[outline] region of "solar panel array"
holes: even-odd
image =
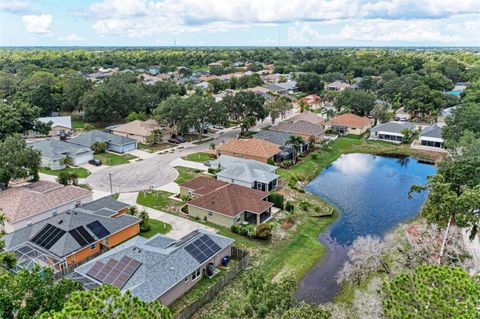
[[[95,240],[87,231],[83,226],[81,226],[76,228],[69,231],[70,234],[77,242],[82,247],[86,245],[94,242]]]
[[[63,230],[50,224],[48,224],[43,227],[31,241],[32,242],[46,249],[50,249],[65,233],[66,231]]]
[[[99,221],[95,221],[91,223],[86,225],[97,237],[98,238],[103,238],[109,235],[110,233]]]
[[[112,258],[106,264],[100,261],[96,262],[92,268],[87,272],[87,275],[103,283],[111,284],[117,288],[121,289],[131,277],[135,273],[142,263],[127,256],[125,256],[119,261]]]
[[[204,262],[213,255],[220,250],[220,247],[211,239],[206,235],[204,235],[193,242],[185,247],[186,251],[194,258],[200,263]]]

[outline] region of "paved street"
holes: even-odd
[[[110,192],[110,173],[111,175],[113,193],[136,192],[153,188],[159,188],[177,179],[178,173],[170,164],[174,160],[186,155],[194,153],[208,150],[211,143],[218,144],[222,142],[226,142],[232,138],[236,137],[240,132],[240,128],[231,128],[225,129],[223,133],[215,134],[214,141],[209,141],[200,145],[195,145],[191,143],[182,144],[184,148],[173,153],[161,154],[155,154],[141,161],[107,168],[99,170],[93,173],[86,179],[86,183],[95,190],[106,192]],[[254,129],[260,129],[265,127],[271,125],[270,117],[262,122],[259,122]],[[293,116],[295,112],[291,110],[287,117]]]

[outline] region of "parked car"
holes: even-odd
[[[100,166],[102,165],[102,161],[97,159],[92,159],[91,161],[90,159],[88,163],[95,166]]]
[[[177,136],[177,139],[182,143],[186,142],[185,138],[182,136]]]
[[[177,138],[172,138],[167,140],[169,141],[167,142],[174,144],[178,144],[183,143]]]

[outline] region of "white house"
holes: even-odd
[[[442,136],[442,128],[436,125],[432,125],[423,129],[420,135],[419,140],[412,143],[412,148],[415,149],[431,151],[442,152],[447,152],[444,148],[444,140]]]

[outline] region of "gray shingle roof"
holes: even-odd
[[[244,159],[225,155],[221,155],[217,160],[210,162],[213,167],[218,167],[219,165],[222,169],[217,175],[225,178],[239,180],[251,183],[258,181],[266,183],[273,181],[279,177],[275,172],[277,167],[272,165],[266,164],[253,160]]]
[[[4,238],[7,250],[12,250],[21,245],[28,243],[32,244],[30,240],[37,235],[48,223],[67,232],[47,251],[50,253],[61,258],[65,257],[89,245],[89,244],[82,246],[76,241],[68,231],[78,227],[83,226],[96,241],[103,239],[98,237],[85,226],[95,221],[99,221],[111,234],[115,233],[129,226],[139,223],[139,219],[133,216],[125,214],[114,218],[107,217],[92,213],[93,212],[80,208],[74,209],[51,217],[42,221],[20,229],[12,233],[5,235]]]
[[[85,204],[80,207],[80,208],[91,211],[97,214],[104,216],[110,216],[114,214],[119,211],[129,207],[129,205],[115,199],[111,196],[107,196]]]
[[[385,122],[387,123],[383,123],[376,126],[371,129],[372,132],[378,132],[382,131],[383,132],[387,132],[401,134],[401,131],[405,129],[411,129],[409,130],[415,129],[416,125],[414,123],[404,122]]]
[[[39,141],[32,144],[31,145],[32,148],[40,151],[42,156],[43,157],[53,159],[59,159],[63,158],[67,156],[73,157],[79,154],[87,152],[91,152],[92,151],[88,148],[73,144],[53,139],[46,139],[48,140]]]
[[[282,131],[291,133],[295,134],[307,134],[317,136],[323,133],[324,129],[322,126],[305,121],[297,121],[293,123],[285,122],[281,122],[272,128],[272,130]]]
[[[135,140],[127,137],[101,131],[97,130],[94,130],[89,132],[85,133],[68,140],[69,143],[71,143],[87,147],[91,147],[94,143],[99,142],[106,142],[110,144],[119,145],[124,145],[133,143],[137,142]]]
[[[38,118],[38,122],[39,121],[47,124],[51,122],[53,127],[57,125],[60,125],[64,127],[71,128],[72,128],[71,117],[72,116],[58,116],[56,117],[44,117]]]
[[[94,281],[96,281],[86,274],[98,261],[107,261],[111,259],[119,260],[126,255],[142,263],[137,271],[131,276],[122,289],[122,291],[130,290],[132,294],[145,301],[151,301],[156,300],[169,290],[191,274],[202,265],[185,250],[185,246],[205,234],[218,245],[219,245],[222,251],[233,243],[232,239],[215,234],[199,229],[191,238],[185,241],[175,241],[163,235],[158,234],[152,238],[148,239],[138,236],[118,246],[96,258],[76,268],[75,272]],[[174,244],[179,242],[179,246]],[[205,263],[212,259],[209,258]]]
[[[286,145],[289,138],[292,134],[285,132],[276,131],[268,130],[263,130],[253,136],[256,138],[266,140],[268,141],[279,145],[284,146]]]
[[[442,128],[436,125],[434,125],[424,128],[420,135],[423,137],[429,137],[438,138],[442,138]]]

